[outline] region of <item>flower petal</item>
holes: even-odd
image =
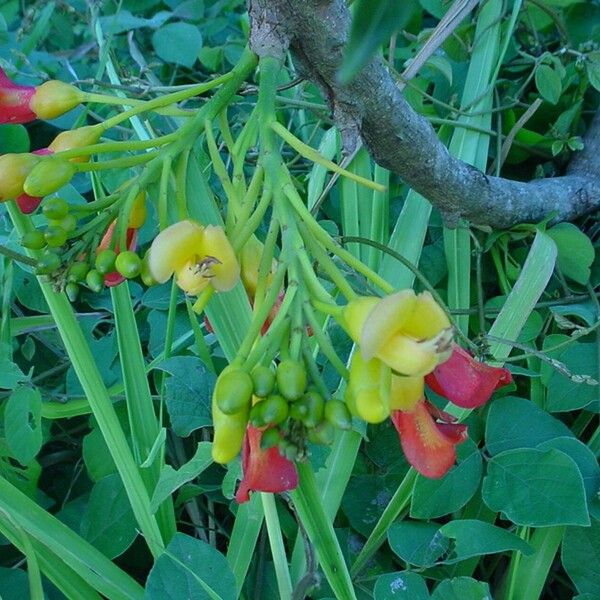
[[[218,262],[214,264],[211,268],[213,275],[210,282],[216,291],[227,291],[233,288],[239,279],[240,275],[240,267],[232,247],[222,227],[212,225],[208,225],[204,230],[201,256],[216,258]]]
[[[449,319],[444,311],[428,291],[424,291],[417,296],[411,316],[402,327],[402,332],[409,336],[419,340],[430,339],[437,336],[441,332],[451,326]]]
[[[438,363],[438,358],[435,344],[427,341],[423,342],[419,342],[401,334],[397,334],[385,342],[378,350],[376,356],[388,365],[395,371],[404,375],[411,376],[416,376],[428,374],[435,368]]]
[[[191,259],[197,254],[202,245],[204,234],[204,228],[196,222],[189,220],[184,220],[171,225],[158,234],[152,243],[147,257],[149,274],[159,283],[164,283],[172,276],[174,272],[179,270]]]
[[[457,406],[465,408],[475,408],[486,403],[496,389],[510,383],[512,379],[510,372],[503,368],[494,367],[478,361],[458,345],[454,345],[452,354],[447,361],[437,366],[435,370],[426,379],[427,385],[436,393],[443,396]]]
[[[247,429],[242,450],[242,464],[243,478],[236,494],[236,501],[240,504],[249,500],[251,491],[259,491],[273,493],[279,493],[297,488],[298,483],[298,476],[295,464],[281,455],[278,448],[274,447],[263,451],[260,446],[263,430],[254,427],[249,425]]]
[[[378,355],[379,349],[386,344],[399,333],[403,331],[403,327],[412,314],[416,303],[416,296],[411,288],[385,297],[375,305],[367,316],[362,327],[359,341],[364,358],[368,360]]]
[[[464,441],[467,437],[466,426],[457,424],[439,424],[435,422],[428,409],[424,399],[415,406],[413,411],[396,411],[391,414],[392,421],[400,436],[400,440],[403,451],[409,463],[421,474],[430,478],[442,478],[456,461],[456,445]]]
[[[24,214],[30,214],[34,212],[38,207],[42,200],[41,197],[28,196],[30,195],[23,193],[15,199],[15,201],[20,210]]]
[[[389,416],[389,404],[391,384],[391,372],[388,366],[377,359],[365,360],[361,351],[357,350],[354,354],[351,361],[349,383],[346,393],[347,402],[352,413],[369,423],[380,423]]]
[[[391,385],[390,406],[390,410],[412,410],[424,395],[424,378],[421,376],[412,377],[392,375]]]
[[[4,71],[0,67],[0,124],[9,123],[17,124],[29,122],[36,119],[36,115],[31,109],[29,105],[32,97],[35,92],[35,87],[31,86],[21,86],[14,83],[10,80]]]
[[[373,296],[362,296],[351,301],[344,307],[343,312],[342,326],[344,327],[355,343],[360,343],[361,339],[361,333],[365,320],[374,307],[379,304],[380,299]]]

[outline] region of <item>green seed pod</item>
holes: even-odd
[[[262,450],[267,450],[278,445],[281,440],[281,434],[280,430],[276,426],[271,428],[267,429],[262,433],[261,439],[260,446]]]
[[[27,232],[21,239],[21,245],[27,249],[36,250],[40,250],[46,246],[46,239],[44,235],[41,231],[36,230],[36,231]]]
[[[249,421],[251,425],[257,428],[265,427],[266,423],[263,416],[263,405],[264,401],[260,401],[252,406],[249,415]]]
[[[65,288],[65,292],[70,302],[75,302],[78,296],[79,292],[79,285],[76,283],[71,282],[67,284]]]
[[[287,400],[294,401],[302,397],[307,385],[307,375],[303,364],[295,360],[285,359],[278,365],[276,373],[276,378],[279,391]]]
[[[284,439],[279,442],[279,450],[281,455],[289,460],[294,461],[298,457],[299,451],[298,447],[290,441]]]
[[[104,285],[104,276],[100,272],[95,269],[93,269],[87,272],[86,279],[86,283],[90,290],[96,293],[100,292]]]
[[[110,249],[104,249],[99,252],[96,256],[95,261],[95,269],[100,273],[104,275],[114,271],[115,269],[116,254],[114,250]]]
[[[324,412],[324,399],[320,394],[314,391],[309,391],[296,404],[306,407],[306,414],[301,420],[309,428],[318,426],[317,425],[322,421]]]
[[[252,379],[248,373],[240,368],[233,368],[229,367],[222,372],[217,381],[215,389],[215,397],[218,408],[225,414],[232,415],[249,406],[251,402],[253,387]]]
[[[44,234],[45,240],[47,245],[52,248],[57,248],[65,244],[67,237],[67,233],[62,227],[54,226],[49,226],[46,230]]]
[[[61,261],[59,256],[55,253],[50,251],[46,251],[40,258],[36,266],[36,274],[40,275],[45,274],[49,274],[55,271],[60,267]]]
[[[69,205],[63,198],[53,197],[45,201],[42,207],[42,212],[47,219],[52,220],[60,220],[67,216],[69,212]]]
[[[76,172],[76,168],[73,163],[58,157],[49,156],[42,159],[35,165],[25,180],[24,185],[24,190],[28,195],[36,197],[44,197],[57,191],[70,181]]]
[[[344,402],[332,399],[326,402],[324,408],[324,417],[326,421],[336,428],[344,430],[350,430],[352,426],[352,418],[350,413]]]
[[[128,279],[135,278],[140,274],[142,267],[142,260],[134,251],[124,251],[117,255],[115,262],[115,268],[122,276]]]
[[[326,421],[323,421],[314,428],[308,429],[307,436],[312,443],[320,445],[330,445],[333,443],[335,436],[335,427]]]
[[[277,425],[283,422],[288,417],[289,411],[289,406],[287,401],[280,395],[272,395],[259,403],[262,407],[261,414],[265,424]]]
[[[275,374],[269,367],[263,366],[258,366],[252,371],[251,375],[254,387],[254,394],[259,397],[265,397],[272,393],[275,386]]]
[[[78,283],[84,280],[90,268],[87,262],[77,262],[72,265],[69,269],[67,278],[69,282]]]
[[[69,233],[74,231],[77,227],[78,222],[76,217],[72,214],[68,214],[61,219],[55,220],[50,220],[48,225],[54,225],[60,227]]]

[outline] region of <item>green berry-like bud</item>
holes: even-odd
[[[28,249],[35,250],[40,250],[46,246],[46,239],[44,235],[41,231],[35,231],[27,232],[22,238],[21,242],[22,246]]]
[[[104,285],[104,276],[94,268],[87,273],[86,278],[86,283],[90,290],[96,293],[100,292]]]
[[[301,362],[289,359],[283,361],[277,366],[276,378],[279,391],[287,400],[294,401],[302,397],[307,385],[307,375],[304,366]]]
[[[275,374],[269,367],[263,366],[258,366],[252,371],[251,375],[254,386],[254,394],[259,397],[265,397],[272,393],[275,385]]]
[[[46,229],[44,234],[45,240],[48,246],[52,248],[57,248],[61,246],[66,243],[67,237],[67,232],[61,227],[55,226],[51,226]]]
[[[65,292],[70,302],[75,302],[78,296],[79,292],[79,285],[75,283],[71,282],[65,286]]]
[[[281,434],[278,428],[274,427],[265,430],[262,434],[260,445],[261,449],[267,450],[278,445],[281,440]]]
[[[137,277],[140,273],[142,269],[142,260],[134,251],[124,251],[117,255],[115,263],[116,270],[125,278],[130,279]]]
[[[84,281],[87,274],[90,269],[89,265],[85,262],[78,262],[69,267],[68,277],[68,281],[74,283],[78,283]]]
[[[76,172],[76,168],[73,163],[57,157],[49,156],[42,159],[34,166],[25,180],[23,188],[28,195],[36,197],[44,197],[57,191],[70,181]]]
[[[69,205],[63,198],[53,197],[45,201],[42,207],[42,211],[48,220],[58,220],[64,218],[69,212]]]
[[[96,255],[95,264],[95,269],[100,273],[104,275],[114,271],[115,269],[115,263],[117,255],[114,250],[110,249],[106,249],[101,251]]]
[[[60,266],[61,262],[60,258],[57,254],[53,252],[47,251],[40,258],[36,266],[36,274],[40,275],[45,274],[49,274],[57,270]]]

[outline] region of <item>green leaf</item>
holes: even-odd
[[[23,373],[17,365],[7,358],[0,358],[0,389],[7,389],[12,390],[16,388],[19,383],[28,381],[29,377]]]
[[[600,560],[600,521],[594,520],[590,527],[568,527],[563,538],[562,551],[562,563],[564,568],[576,587],[578,592],[582,594],[593,594],[596,599],[600,594],[600,571],[598,567]]]
[[[600,520],[600,497],[597,495],[600,490],[600,467],[594,454],[589,447],[574,437],[556,437],[538,445],[538,449],[543,450],[550,448],[554,448],[570,456],[576,463],[582,476],[584,486],[587,498],[590,514]]]
[[[150,572],[146,585],[145,600],[180,600],[184,598],[188,600],[229,600],[237,597],[234,577],[224,556],[207,543],[178,532],[166,549],[165,553],[158,558]]]
[[[28,577],[26,572],[17,568],[12,568],[0,567],[0,587],[2,600],[21,600],[28,597],[29,593]]]
[[[522,539],[506,530],[486,522],[477,520],[466,519],[451,521],[441,527],[440,533],[453,541],[452,551],[452,558],[444,560],[444,564],[452,564],[476,556],[511,551],[517,551],[530,556],[534,550]]]
[[[435,590],[431,596],[431,600],[490,600],[491,596],[488,584],[480,582],[468,577],[455,577],[457,578],[443,580]]]
[[[535,448],[538,444],[557,437],[574,435],[561,421],[553,417],[530,401],[515,397],[504,397],[493,401],[490,408],[486,424],[485,440],[487,449],[492,456],[510,450],[521,448]]]
[[[537,526],[546,526],[563,524],[574,525],[586,525],[590,522],[588,514],[582,477],[576,464],[568,455],[557,450],[517,449],[504,452],[492,458],[488,465],[488,475],[484,478],[482,493],[484,501],[490,509],[504,514],[509,519],[518,525]]]
[[[429,600],[430,596],[428,590],[425,580],[417,573],[406,571],[400,571],[402,572],[388,573],[379,577],[376,582],[374,590],[374,600]]]
[[[349,41],[346,47],[344,59],[339,74],[340,81],[345,84],[349,83],[360,70],[365,67],[383,43],[387,41],[393,32],[402,28],[409,20],[417,4],[411,0],[405,0],[400,3],[393,0],[358,0],[355,4]]]
[[[202,46],[202,35],[197,27],[188,23],[178,22],[165,25],[153,33],[152,40],[153,46],[158,56],[166,62],[179,64],[188,67],[192,67],[196,61],[200,50]]]
[[[590,275],[590,268],[594,260],[595,252],[591,241],[588,236],[572,223],[560,223],[545,232],[556,242],[558,251],[557,264],[563,274],[573,280],[583,285],[588,282]]]
[[[587,75],[590,83],[596,90],[600,91],[600,51],[594,51],[587,54],[587,59],[585,64],[586,70]]]
[[[388,531],[388,541],[392,550],[403,560],[418,567],[426,567],[435,564],[449,550],[449,540],[440,533],[440,524],[417,521],[406,520],[393,524]]]
[[[480,453],[476,446],[470,439],[458,447],[459,464],[454,467],[441,479],[430,479],[418,474],[413,490],[410,513],[411,517],[421,519],[436,518],[457,511],[465,505],[476,491],[480,483],[482,472],[482,461]]]
[[[190,356],[179,356],[162,361],[156,368],[164,371],[172,375],[165,383],[165,399],[173,430],[179,436],[186,437],[196,429],[208,426],[212,424],[211,409],[211,402],[212,392],[216,379],[214,373],[210,372],[199,358]]]
[[[83,438],[83,444],[82,453],[89,477],[94,481],[98,481],[106,476],[117,472],[117,468],[108,448],[105,440],[99,428],[95,427],[92,431]]]
[[[560,98],[562,90],[562,84],[560,76],[553,68],[548,65],[542,64],[535,70],[535,81],[537,89],[543,98],[552,104],[556,104]]]
[[[213,445],[209,442],[202,442],[198,444],[197,451],[191,459],[177,470],[173,469],[170,465],[165,465],[162,470],[159,480],[152,496],[150,506],[152,511],[156,511],[161,503],[171,494],[184,484],[192,480],[205,470],[212,462],[211,449]]]
[[[24,126],[19,124],[4,124],[0,126],[0,154],[12,153],[29,152],[30,146],[28,132]]]
[[[26,465],[32,461],[40,450],[42,443],[41,412],[42,401],[39,391],[35,388],[21,386],[14,390],[9,398],[5,408],[4,421],[6,440],[12,454],[21,464]]]
[[[135,518],[127,497],[123,484],[118,474],[111,474],[98,481],[92,489],[86,511],[81,524],[81,535],[110,559],[115,558],[124,552],[133,542],[137,535]]]

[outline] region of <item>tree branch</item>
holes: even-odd
[[[600,113],[596,115],[585,137],[585,149],[575,157],[565,176],[522,182],[488,176],[477,169],[453,157],[439,140],[430,124],[410,107],[380,58],[376,58],[346,86],[338,84],[337,75],[352,20],[344,0],[249,0],[250,14],[252,21],[251,44],[256,54],[282,57],[289,47],[303,76],[319,85],[330,104],[344,140],[351,140],[359,133],[372,156],[381,165],[398,174],[408,185],[427,198],[439,209],[448,225],[456,224],[459,218],[465,218],[477,224],[503,228],[519,222],[538,222],[551,213],[556,213],[556,220],[570,220],[600,207]]]

